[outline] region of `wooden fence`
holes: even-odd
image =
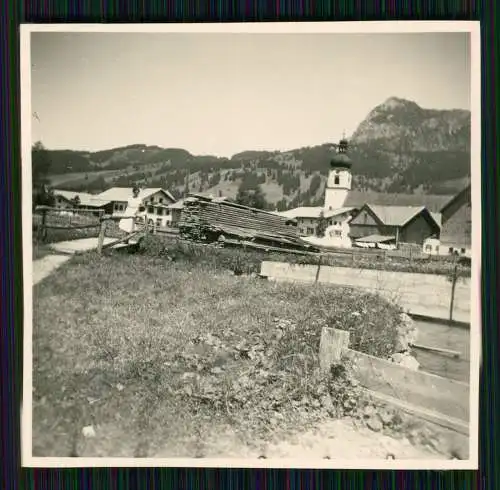
[[[352,363],[355,377],[361,386],[374,402],[394,406],[410,414],[459,433],[468,436],[469,432],[469,419],[470,389],[468,384],[419,371],[412,370],[394,363],[349,349],[349,332],[325,327],[322,331],[319,356],[322,371],[327,373],[333,363],[341,363],[348,358]]]
[[[316,265],[303,265],[281,262],[263,261],[261,265],[261,276],[276,280],[312,283],[317,282],[361,289],[380,294],[390,300],[396,301],[411,314],[418,316],[469,324],[471,312],[470,306],[471,284],[470,278],[460,277],[457,272],[457,267],[452,268],[449,276],[444,275],[357,268]]]
[[[33,229],[36,233],[38,239],[43,242],[46,241],[48,230],[65,230],[69,231],[76,230],[96,229],[96,233],[100,226],[100,220],[104,214],[104,210],[91,210],[78,208],[62,209],[46,206],[36,206],[33,216]]]
[[[106,215],[100,210],[74,209],[61,209],[45,206],[40,206],[36,208],[33,218],[33,225],[37,232],[38,239],[44,242],[47,238],[47,234],[48,230],[67,230],[65,231],[95,229],[96,235],[96,243],[95,247],[99,253],[106,249],[114,247],[121,244],[124,246],[134,245],[140,237],[152,232],[156,232],[156,226],[147,223],[146,219],[138,218],[134,216],[129,217],[125,217]],[[128,234],[119,229],[115,230],[112,237],[106,237],[106,232],[109,228],[109,224],[128,219],[135,220],[138,225],[134,231]],[[111,242],[105,242],[106,238],[112,238]]]

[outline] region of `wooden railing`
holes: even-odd
[[[100,227],[100,220],[104,212],[101,210],[89,210],[77,208],[72,208],[62,209],[49,206],[37,206],[34,211],[33,220],[37,230],[38,238],[42,241],[46,241],[47,237],[47,231],[51,229],[58,230],[82,230]],[[48,219],[49,215],[53,218],[50,223]],[[67,220],[67,224],[63,223]]]

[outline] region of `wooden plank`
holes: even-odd
[[[444,378],[419,371],[414,371],[382,359],[348,349],[343,354],[352,361],[355,376],[363,388],[393,397],[407,403],[440,413],[448,417],[456,418],[469,423],[469,412],[470,390],[468,384]]]
[[[93,228],[98,228],[100,227],[100,223],[96,223],[96,224],[77,226],[67,226],[47,225],[46,224],[45,229],[53,229],[72,230],[77,230]]]
[[[143,229],[138,231],[134,232],[124,237],[115,240],[102,246],[101,248],[102,250],[114,247],[116,245],[122,243],[125,245],[127,245],[125,242],[140,234],[144,233]],[[132,245],[132,243],[129,244]]]
[[[102,219],[100,227],[101,226],[98,238],[97,249],[98,254],[102,253],[103,243],[104,245],[105,232],[107,224],[107,220],[103,220]]]
[[[431,410],[427,410],[421,407],[407,403],[399,399],[383,394],[369,390],[363,389],[364,394],[370,398],[374,403],[382,405],[390,405],[403,411],[409,414],[442,427],[452,430],[468,437],[469,435],[469,424],[459,419],[453,418]]]
[[[289,226],[286,218],[264,211],[233,204],[225,201],[213,201],[204,198],[192,197],[190,202],[184,206],[179,223],[179,227],[188,226],[190,217],[200,221],[216,229],[221,229],[223,233],[252,236],[258,237],[264,240],[285,241],[289,241],[300,246],[307,245],[299,239],[296,227]]]
[[[333,364],[341,361],[343,352],[348,348],[349,342],[349,332],[331,328],[324,327],[321,334],[319,354],[320,369],[324,373],[328,372]]]
[[[458,351],[441,348],[429,346],[418,344],[411,344],[411,347],[417,349],[423,350],[440,354],[449,355],[455,358],[460,358],[461,353]]]

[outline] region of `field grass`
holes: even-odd
[[[319,374],[317,355],[321,328],[326,324],[350,331],[353,348],[382,357],[392,354],[396,340],[399,309],[379,297],[343,288],[277,284],[250,277],[237,277],[220,264],[191,261],[168,261],[161,257],[113,254],[101,256],[93,253],[76,257],[34,288],[33,364],[33,452],[35,456],[152,456],[160,450],[176,456],[201,457],[205,455],[204,440],[229,428],[246,444],[300,430],[324,417],[337,417],[355,410],[358,400],[347,370],[336,367],[335,374],[326,378]],[[82,428],[90,425],[96,429],[96,437],[90,441],[81,437]]]
[[[191,242],[187,242],[159,234],[148,236],[144,242],[143,253],[153,256],[158,256],[171,254],[181,259],[209,262],[233,263],[245,273],[260,273],[261,261],[280,261],[290,263],[316,265],[319,259],[318,255],[300,255],[282,252],[267,252],[263,250],[236,248],[224,248]],[[364,269],[387,270],[391,271],[451,275],[455,264],[450,260],[444,259],[414,259],[410,260],[404,257],[389,257],[382,259],[371,254],[355,251],[354,261],[350,254],[322,253],[321,264],[324,265]],[[470,267],[460,266],[457,269],[457,274],[462,277],[470,277]]]

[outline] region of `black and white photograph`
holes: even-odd
[[[26,24],[21,26],[21,91],[24,287],[24,352],[22,422],[23,467],[168,466],[413,469],[476,469],[478,464],[478,416],[481,331],[480,288],[481,218],[480,84],[479,22],[396,22],[208,24]]]

